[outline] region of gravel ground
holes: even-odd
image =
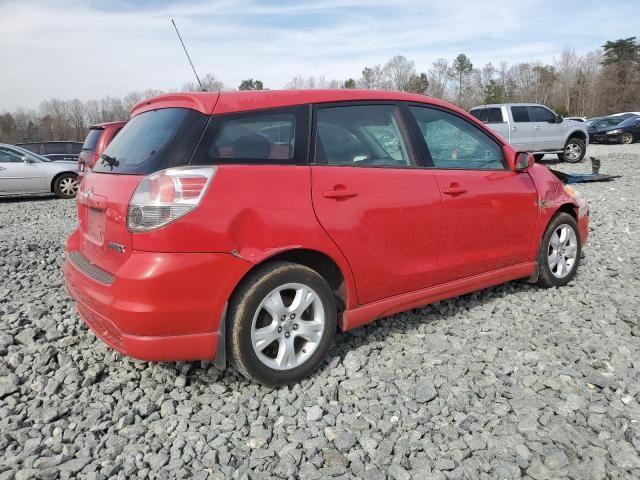
[[[48,198],[0,200],[0,480],[10,478],[270,478],[459,479],[494,478],[575,479],[638,478],[640,474],[640,273],[640,144],[629,146],[595,146],[589,152],[602,160],[601,172],[625,175],[614,182],[578,186],[592,207],[591,236],[577,279],[562,290],[545,290],[518,281],[385,319],[347,334],[338,334],[326,365],[315,376],[292,387],[275,390],[249,383],[230,370],[221,373],[209,363],[152,364],[128,359],[108,349],[84,327],[64,289],[61,268],[64,240],[75,225],[74,202]],[[566,171],[589,171],[589,163],[585,162],[577,166],[555,165]]]

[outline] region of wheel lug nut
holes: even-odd
[[[289,338],[290,337],[290,333],[288,332],[286,332],[285,335],[286,338]]]
[[[283,321],[286,319],[286,315],[282,315],[281,318],[282,322]]]
[[[298,328],[298,324],[294,324],[293,326],[293,330],[297,330]]]
[[[282,331],[282,327],[278,327],[277,331],[279,332],[277,333],[281,333]]]
[[[291,314],[290,317],[291,319],[295,319],[296,316],[295,313]]]

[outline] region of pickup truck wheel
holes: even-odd
[[[564,161],[570,163],[577,163],[581,161],[584,157],[586,152],[586,146],[584,141],[578,138],[570,138],[564,148],[563,153],[559,153],[558,156],[559,160]]]
[[[248,277],[234,294],[229,306],[229,343],[232,361],[238,371],[249,379],[270,386],[290,384],[305,378],[320,365],[333,341],[337,322],[337,311],[333,294],[328,284],[317,272],[305,266],[287,262],[274,262],[257,269]]]

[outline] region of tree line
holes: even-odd
[[[323,76],[295,76],[285,86],[290,89],[347,88],[382,89],[397,90],[427,95],[451,102],[466,110],[475,105],[508,102],[528,102],[545,104],[561,115],[596,116],[625,111],[640,111],[640,45],[635,36],[614,41],[607,41],[601,48],[578,56],[573,49],[567,48],[550,64],[527,62],[509,65],[505,62],[476,66],[468,56],[462,53],[452,60],[440,57],[427,69],[418,68],[415,62],[401,55],[395,56],[383,64],[363,67],[360,78],[328,79]],[[133,105],[145,99],[165,92],[157,90],[138,91],[121,98],[106,97],[86,101],[53,99],[42,101],[38,109],[20,109],[0,114],[0,142],[9,143],[52,140],[83,140],[90,124],[126,119]],[[206,91],[232,90],[212,74],[207,74],[201,80],[202,86]],[[251,78],[241,82],[237,90],[265,90],[263,81]],[[201,85],[192,82],[183,85],[180,91],[199,91]]]

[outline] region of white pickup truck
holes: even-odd
[[[537,161],[548,153],[557,154],[560,160],[572,163],[580,162],[584,158],[588,142],[588,132],[584,123],[566,120],[543,105],[518,103],[494,104],[478,106],[471,109],[470,114],[477,118],[501,136],[517,150],[532,152]]]

